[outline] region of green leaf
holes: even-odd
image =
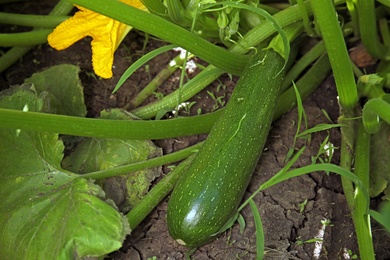
[[[131,75],[138,69],[149,61],[162,53],[166,52],[176,47],[176,45],[168,45],[156,49],[152,51],[151,51],[144,55],[132,64],[122,75],[116,85],[112,93],[115,93]]]
[[[245,232],[246,223],[244,217],[240,214],[239,213],[237,220],[237,221],[239,224],[240,230],[240,234],[243,234],[244,230]]]
[[[381,204],[379,212],[373,210],[369,210],[369,212],[373,218],[377,221],[390,233],[390,201],[386,201]]]
[[[144,140],[99,138],[89,138],[83,140],[77,147],[70,156],[63,160],[63,167],[68,170],[80,173],[89,173],[113,168],[124,165],[146,160],[158,156],[162,155],[161,149],[155,146],[151,141]],[[126,212],[139,202],[149,189],[150,184],[160,173],[159,168],[153,168],[139,171],[123,176],[118,176],[104,179],[101,184],[108,197],[112,199],[121,211]],[[125,112],[118,109],[114,109],[109,112],[103,111],[101,115],[102,119],[115,119],[130,120],[131,116],[127,115]]]
[[[378,133],[371,136],[370,162],[370,197],[376,197],[386,189],[390,180],[390,138],[389,140],[390,132],[390,126],[384,123],[381,127]],[[390,196],[390,193],[387,193],[387,196]],[[387,188],[386,192],[389,190]]]
[[[339,124],[326,124],[322,123],[324,124],[319,124],[298,134],[297,137],[302,137],[306,135],[323,131],[332,129],[333,128],[338,128],[347,125]]]
[[[29,78],[25,80],[25,83],[32,83],[39,96],[43,92],[47,92],[50,98],[46,105],[44,111],[47,112],[64,115],[68,115],[84,117],[87,114],[84,102],[83,88],[78,77],[79,71],[79,67],[68,64],[63,64],[61,65],[54,66],[42,72],[36,73]]]
[[[256,259],[262,260],[264,256],[264,250],[265,246],[264,245],[265,243],[264,232],[261,217],[257,207],[255,203],[251,198],[249,201],[249,203],[253,216],[255,225],[256,235],[256,252],[257,254]]]
[[[90,180],[84,179],[75,174],[62,170],[60,166],[64,147],[57,134],[10,129],[0,129],[0,194],[2,201],[0,208],[0,248],[1,256],[6,259],[73,259],[88,256],[101,256],[120,248],[125,237],[129,230],[127,219],[104,201],[104,191]],[[26,84],[20,87],[15,87],[3,92],[0,98],[0,107],[38,111],[42,108],[44,100],[37,97],[30,84]]]

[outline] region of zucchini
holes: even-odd
[[[275,105],[278,97],[284,74],[284,66],[285,60],[276,52],[272,49],[264,49],[252,56],[243,74],[240,78],[226,107],[224,112],[214,125],[207,139],[187,171],[178,182],[173,191],[168,203],[167,216],[167,222],[170,234],[178,242],[191,248],[201,246],[216,237],[222,230],[225,224],[234,216],[246,190],[267,138],[273,116]]]

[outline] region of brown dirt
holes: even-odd
[[[353,225],[338,176],[321,172],[316,172],[308,175],[291,179],[259,193],[255,198],[263,222],[266,250],[264,259],[315,259],[313,253],[316,243],[307,241],[316,237],[323,226],[321,221],[329,219],[330,225],[325,226],[321,253],[319,259],[348,259],[344,252],[349,250],[358,255],[358,250]],[[141,33],[131,32],[116,52],[115,59],[114,77],[106,81],[95,77],[92,72],[90,42],[89,38],[83,40],[64,51],[58,52],[46,45],[36,47],[19,62],[2,74],[0,78],[0,90],[14,84],[21,84],[25,78],[36,72],[57,64],[70,63],[82,67],[80,75],[84,86],[88,116],[95,117],[101,110],[116,107],[122,108],[143,88],[176,53],[170,52],[159,56],[149,63],[149,70],[141,69],[134,74],[116,94],[111,93],[120,76],[134,60],[163,43],[151,38],[145,43],[145,37]],[[187,251],[185,247],[178,245],[168,234],[166,224],[167,198],[128,237],[121,249],[109,256],[113,259],[146,259],[154,257],[158,259],[185,259]],[[294,109],[273,124],[265,149],[246,194],[246,198],[253,193],[260,185],[283,167],[285,157],[289,148],[293,147],[293,139],[296,129],[297,111]],[[246,229],[241,235],[238,224],[223,234],[215,241],[196,250],[191,259],[255,259],[255,239],[254,222],[249,208],[245,208],[242,213],[246,222]],[[332,77],[330,76],[304,103],[309,127],[322,123],[329,123],[321,110],[325,110],[333,122],[337,121],[338,114],[337,95]],[[236,81],[225,76],[192,99],[197,103],[191,110],[191,114],[195,114],[199,106],[205,114],[213,109],[215,102],[206,91],[211,91],[217,96],[223,96],[227,101]],[[311,163],[311,156],[316,156],[320,144],[329,133],[332,144],[339,147],[340,134],[338,129],[312,135],[311,142],[298,141],[297,147],[307,146],[307,148],[295,167],[303,166]],[[377,259],[390,259],[390,239],[382,229],[373,222],[373,230]],[[154,142],[166,153],[181,149],[204,139],[205,135],[158,141]],[[165,95],[178,87],[178,72],[157,90]],[[28,3],[23,12],[47,13],[47,7],[44,2],[38,3]],[[217,87],[221,81],[227,88],[217,91]],[[339,158],[337,150],[332,162],[337,164]],[[16,4],[10,4],[5,7],[14,8]],[[304,208],[299,207],[306,201]]]

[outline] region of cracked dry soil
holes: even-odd
[[[316,172],[301,177],[293,178],[259,193],[254,200],[261,214],[265,236],[265,259],[352,259],[353,254],[359,254],[353,225],[342,189],[339,177],[333,174],[327,175],[323,172]],[[92,77],[90,39],[84,39],[66,50],[58,52],[46,45],[38,46],[31,51],[19,62],[0,75],[0,90],[14,84],[20,84],[34,73],[54,65],[66,63],[78,65],[81,69],[80,75],[84,88],[85,98],[89,117],[96,117],[102,109],[123,108],[177,53],[173,52],[162,54],[132,76],[119,91],[112,95],[112,91],[121,74],[137,59],[143,54],[161,45],[160,41],[149,39],[144,50],[145,36],[138,32],[131,32],[124,41],[115,54],[114,78],[107,80]],[[167,197],[127,238],[122,248],[107,257],[113,259],[128,259],[132,260],[153,258],[160,259],[185,259],[187,249],[174,241],[167,232],[166,221]],[[258,186],[282,169],[288,149],[293,146],[293,138],[296,131],[297,111],[294,109],[273,124],[266,146],[246,193],[246,198],[260,187]],[[192,259],[255,259],[255,231],[253,219],[249,207],[241,211],[247,226],[242,234],[237,224],[213,242],[198,249],[192,255]],[[310,128],[320,123],[330,123],[321,110],[328,112],[333,123],[337,122],[338,110],[336,91],[332,77],[331,76],[303,103]],[[207,91],[227,102],[237,79],[231,79],[226,75],[193,98],[195,105],[191,107],[190,114],[196,114],[199,108],[204,113],[212,111],[218,104]],[[310,142],[299,140],[296,146],[300,148],[306,144],[306,150],[294,167],[299,167],[311,163],[311,157],[316,155],[322,142],[329,133],[331,143],[338,147],[341,133],[336,129],[321,133],[313,134]],[[1,11],[11,11],[23,13],[47,13],[53,4],[49,1],[28,2],[24,3],[3,5]],[[376,259],[390,259],[390,237],[373,221],[373,234],[375,243]],[[187,147],[205,139],[205,135],[155,141],[166,154]],[[158,92],[165,95],[178,87],[179,72],[177,72],[159,88]],[[337,148],[332,162],[337,164],[340,159]],[[374,199],[371,204],[374,209],[377,205],[378,201]],[[323,243],[316,242],[313,238],[323,238]],[[157,97],[151,97],[144,103],[153,101]],[[164,173],[168,173],[169,169],[163,166]]]

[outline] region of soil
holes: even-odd
[[[259,193],[254,200],[261,214],[265,236],[265,259],[353,259],[353,255],[359,255],[353,225],[343,192],[339,176],[322,172],[315,172],[308,175],[291,179]],[[104,80],[94,76],[91,65],[90,39],[83,39],[66,50],[58,52],[46,45],[36,47],[0,76],[0,90],[15,84],[20,84],[34,73],[54,65],[68,63],[80,66],[81,70],[80,75],[84,89],[86,103],[89,117],[95,117],[104,109],[125,107],[129,102],[177,53],[173,51],[160,55],[134,74],[116,94],[110,94],[119,78],[129,65],[144,54],[165,43],[149,37],[148,40],[142,32],[132,31],[125,39],[116,52],[112,79]],[[129,235],[121,249],[108,256],[113,259],[185,259],[189,250],[176,243],[167,233],[166,218],[167,198]],[[260,185],[280,170],[285,164],[284,160],[289,149],[293,147],[293,139],[296,131],[297,111],[293,109],[274,123],[265,148],[246,193],[246,197],[256,191]],[[238,223],[224,233],[215,241],[196,250],[192,255],[192,259],[255,259],[255,229],[251,211],[248,207],[241,212],[247,226],[242,234]],[[326,111],[333,123],[337,122],[338,114],[337,94],[332,75],[304,102],[309,128],[321,123],[331,123],[322,111]],[[203,114],[222,106],[209,95],[208,91],[227,102],[237,79],[225,75],[193,98],[196,103],[190,110],[190,115],[195,115],[200,107]],[[340,133],[336,128],[330,131],[313,134],[310,141],[298,140],[296,147],[307,146],[304,153],[294,167],[299,167],[310,164],[313,156],[317,155],[320,145],[328,135],[336,148],[340,146]],[[390,237],[373,221],[373,234],[377,259],[390,259]],[[205,139],[205,135],[154,141],[167,154],[186,147]],[[50,1],[27,2],[23,4],[11,4],[0,6],[1,11],[16,10],[25,13],[46,14],[51,6]],[[177,72],[159,88],[158,92],[165,95],[178,87],[179,72]],[[339,154],[337,148],[331,162],[338,164]],[[145,103],[152,101],[159,97],[150,97]],[[376,207],[378,201],[374,199],[372,207]],[[322,238],[324,242],[315,241],[314,238]],[[164,173],[168,172],[169,168],[163,167]],[[317,257],[314,250],[320,250]],[[8,30],[4,26],[1,31]]]

